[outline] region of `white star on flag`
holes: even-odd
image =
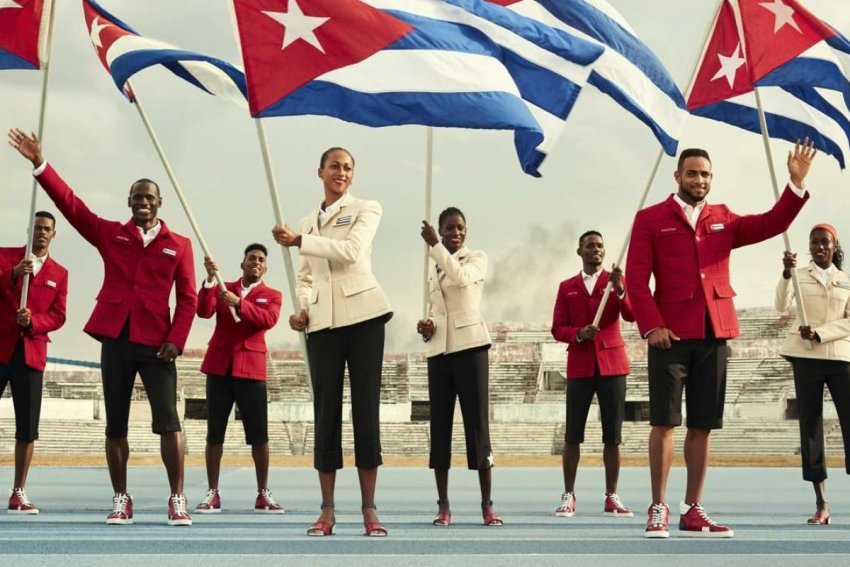
[[[490,468],[494,467],[494,459],[492,453],[492,452],[488,454],[487,461]]]
[[[325,53],[323,46],[316,36],[314,31],[331,18],[327,17],[317,17],[304,15],[297,1],[298,0],[289,0],[289,12],[281,12],[263,11],[264,14],[273,19],[284,26],[285,30],[281,50],[285,49],[289,45],[300,39],[304,40],[321,52]]]
[[[760,3],[760,6],[772,12],[775,16],[774,33],[777,33],[784,25],[789,25],[795,29],[798,33],[802,33],[797,23],[793,18],[794,13],[795,13],[793,8],[783,3],[782,0],[773,0],[773,4],[767,3]]]
[[[0,0],[0,9],[9,8],[22,8],[22,6],[18,4],[13,0]]]
[[[712,77],[712,81],[725,77],[729,85],[730,89],[734,87],[735,77],[739,68],[745,64],[746,59],[741,56],[741,46],[739,42],[731,55],[727,56],[718,53],[718,57],[721,67],[716,74]]]
[[[95,17],[93,20],[91,25],[90,38],[93,44],[98,48],[102,48],[103,46],[100,36],[101,31],[107,27],[109,27],[109,24],[98,25],[98,21],[99,17]]]

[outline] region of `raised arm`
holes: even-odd
[[[351,229],[345,239],[337,239],[309,234],[300,234],[300,255],[318,257],[346,264],[356,264],[370,248],[378,228],[382,214],[382,208],[377,202],[367,201],[359,211]]]
[[[484,280],[488,265],[488,260],[486,254],[480,251],[470,251],[469,255],[465,263],[461,264],[458,259],[451,255],[442,243],[439,243],[429,248],[429,255],[445,273],[448,280],[452,283],[461,287],[473,283]]]

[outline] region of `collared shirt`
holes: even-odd
[[[332,217],[337,213],[341,205],[342,197],[330,205],[326,206],[323,210],[320,206],[318,216],[318,223],[319,229]]]
[[[31,253],[29,258],[33,264],[33,269],[32,276],[35,277],[41,270],[48,257],[46,253],[44,256],[39,257]]]
[[[589,294],[592,294],[597,281],[602,270],[596,272],[593,274],[587,274],[582,269],[582,279],[585,286]]]
[[[246,287],[242,282],[242,279],[240,278],[241,297],[245,297],[248,293],[262,282],[262,280],[258,280],[258,281]],[[210,289],[217,286],[217,282],[215,280],[209,281],[205,277],[204,281],[203,286],[206,289]]]
[[[697,221],[706,203],[705,199],[695,206],[690,205],[680,198],[677,193],[672,196],[676,202],[680,205],[692,228],[695,229]],[[801,198],[805,197],[806,190],[804,189],[798,188],[789,180],[787,184],[794,194]]]
[[[813,275],[826,286],[830,286],[829,285],[833,277],[838,271],[834,264],[830,264],[828,268],[824,269],[819,267],[814,261],[810,261],[810,266],[813,270]]]
[[[161,224],[158,219],[156,225],[150,229],[146,233],[142,227],[138,226],[137,227],[142,238],[143,242],[143,246],[146,247],[154,240],[161,230]]]

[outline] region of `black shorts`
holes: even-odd
[[[230,414],[235,402],[240,413],[245,435],[246,445],[262,445],[268,442],[268,416],[267,387],[265,381],[228,376],[207,375],[206,384],[206,392],[208,416],[207,421],[208,430],[207,443],[217,445],[223,444]]]
[[[182,431],[176,407],[176,388],[177,376],[175,363],[161,360],[156,357],[157,347],[130,342],[125,331],[118,339],[103,338],[101,352],[101,371],[107,422],[106,436],[110,438],[127,438],[129,414],[136,374],[140,375],[149,401],[152,417],[152,431],[157,434],[176,432]]]
[[[573,444],[579,444],[583,442],[587,418],[594,394],[598,400],[602,425],[602,440],[605,445],[620,445],[622,441],[622,426],[624,415],[626,384],[626,375],[610,376],[601,376],[597,375],[593,377],[568,379],[566,386],[566,423],[565,442]]]
[[[1,396],[8,382],[11,386],[16,426],[15,440],[25,442],[31,442],[38,439],[39,434],[38,430],[40,418],[42,395],[43,373],[26,365],[23,339],[19,340],[12,357],[7,364],[0,364],[0,394]]]
[[[725,397],[727,364],[729,349],[725,339],[706,338],[673,341],[670,349],[648,348],[648,373],[650,404],[650,425],[682,425],[682,393],[685,392],[687,416],[687,427],[708,430],[722,428]]]

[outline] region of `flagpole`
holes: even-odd
[[[690,83],[685,93],[683,93],[685,102],[688,99],[692,90],[699,64],[702,59],[707,48],[709,36],[715,24],[719,10],[723,0],[717,0],[715,10],[715,17],[710,22],[706,31],[702,49],[695,62]],[[651,186],[655,178],[662,159],[664,155],[664,151],[661,147],[657,157],[645,189],[638,206],[636,213],[643,209],[646,203]],[[606,287],[592,323],[593,327],[598,327],[613,285],[609,282]],[[616,265],[621,267],[627,251],[633,225],[629,229],[624,243],[621,249]]]
[[[754,90],[757,106],[759,119],[768,167],[770,174],[773,191],[776,201],[780,200],[780,194],[773,160],[769,142],[769,133],[758,87],[754,86]],[[791,270],[791,276],[797,310],[800,320],[801,326],[808,326],[808,322],[802,298],[799,281],[796,270]],[[791,245],[788,232],[784,231],[782,234],[786,252],[791,253]],[[811,349],[812,345],[811,341],[804,340],[807,349]]]
[[[254,119],[262,156],[276,223],[279,226],[284,226],[284,219],[276,181],[271,162],[271,156],[262,119]],[[284,263],[293,311],[296,314],[300,312],[300,305],[297,298],[296,289],[296,283],[291,253],[288,247],[280,246],[283,255]],[[307,381],[312,383],[307,347],[306,333],[298,332],[299,340],[305,363]]]
[[[135,106],[166,172],[185,213],[197,240],[205,256],[213,258],[183,192],[152,126],[140,102],[137,92],[128,79],[127,84],[132,94],[132,101]],[[215,271],[213,275],[219,289],[224,292],[228,291],[219,272]],[[240,322],[241,320],[233,306],[228,307],[235,321]]]
[[[50,10],[46,48],[46,55],[43,74],[37,135],[39,142],[43,145],[44,130],[46,111],[47,95],[51,64],[50,60],[52,45],[54,24],[55,6],[51,4]],[[30,209],[27,236],[27,245],[25,251],[25,259],[29,259],[33,249],[34,241],[34,221],[37,203],[37,180],[33,176],[31,191]],[[29,273],[25,273],[23,278],[20,302],[20,308],[26,308],[28,299],[29,282],[31,277]]]
[[[424,217],[426,221],[431,222],[432,204],[433,166],[434,133],[432,127],[428,127],[426,131],[426,163],[424,213]],[[424,249],[423,282],[423,319],[428,317],[428,308],[430,292],[428,282],[429,260],[429,252],[430,246],[425,242]]]

